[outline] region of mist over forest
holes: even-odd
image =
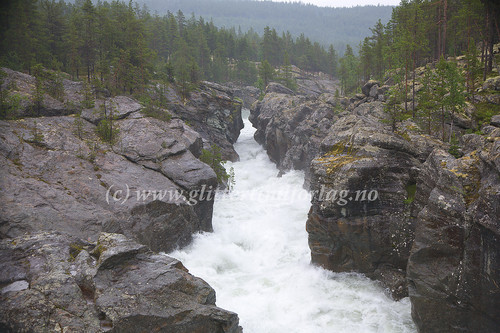
[[[347,43],[353,46],[356,52],[358,44],[370,33],[369,28],[374,26],[379,19],[385,25],[389,20],[394,6],[358,6],[350,8],[329,8],[295,2],[282,3],[267,1],[235,0],[137,0],[137,4],[146,5],[151,12],[156,12],[160,15],[164,15],[169,11],[174,13],[180,10],[188,17],[194,14],[197,18],[201,16],[208,21],[212,20],[216,27],[234,28],[244,33],[252,29],[261,35],[266,26],[276,29],[279,34],[288,31],[295,37],[299,37],[302,33],[313,41],[317,41],[324,46],[332,45],[341,55],[345,51]]]

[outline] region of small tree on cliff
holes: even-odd
[[[259,83],[259,87],[261,90],[265,90],[268,84],[273,80],[275,75],[275,71],[274,69],[267,60],[265,60],[260,64],[259,69],[259,77],[260,81]]]

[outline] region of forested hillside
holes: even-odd
[[[40,64],[46,68],[66,72],[76,79],[84,77],[95,86],[102,86],[112,92],[133,93],[143,90],[147,83],[153,79],[165,82],[176,82],[185,93],[201,80],[221,82],[233,80],[246,84],[255,84],[260,70],[265,81],[257,82],[261,86],[274,76],[273,66],[285,65],[288,69],[292,63],[308,71],[320,71],[334,75],[336,70],[337,54],[332,45],[328,49],[302,35],[295,40],[289,32],[278,36],[277,30],[266,27],[262,36],[254,32],[238,34],[232,29],[217,28],[213,23],[193,16],[188,18],[180,11],[160,16],[149,12],[137,4],[117,1],[93,4],[92,0],[78,1],[74,4],[51,0],[16,0],[2,3],[0,11],[0,65],[16,70],[21,70],[31,73],[34,66]],[[264,61],[259,69],[255,64],[259,61]]]
[[[499,26],[500,6],[496,2],[475,0],[461,1],[446,0],[432,1],[404,1],[394,9],[391,19],[386,25],[379,22],[371,29],[372,35],[364,39],[359,56],[355,56],[349,47],[340,61],[339,75],[344,94],[352,94],[360,91],[362,86],[370,80],[379,80],[364,86],[369,90],[372,85],[380,86],[385,84],[384,90],[388,90],[386,97],[386,109],[393,127],[399,122],[410,117],[418,121],[423,129],[428,133],[450,142],[454,140],[453,125],[457,117],[472,117],[480,126],[482,122],[488,123],[491,116],[500,113],[500,101],[487,95],[494,88],[498,79],[500,56],[497,44],[500,40]],[[451,124],[450,129],[444,124]]]
[[[324,46],[332,45],[342,54],[348,44],[357,46],[369,32],[369,28],[375,24],[379,18],[385,23],[389,20],[393,6],[361,6],[349,8],[322,8],[312,5],[308,5],[297,2],[281,3],[266,1],[236,0],[137,0],[138,3],[147,5],[148,8],[161,14],[181,10],[187,15],[195,14],[213,22],[216,26],[221,27],[241,29],[242,33],[252,29],[261,33],[266,26],[276,29],[278,33],[289,31],[293,37],[298,37],[303,33],[310,38]]]
[[[430,62],[437,61],[442,57],[456,56],[467,54],[470,61],[475,62],[476,56],[481,56],[481,64],[484,80],[487,72],[492,70],[493,50],[493,45],[499,41],[499,25],[500,5],[494,1],[469,0],[465,1],[451,0],[428,1],[416,0],[404,0],[394,9],[390,21],[386,24],[379,22],[371,29],[372,35],[365,38],[361,46],[359,57],[354,57],[353,53],[349,48],[344,56],[342,76],[345,92],[354,91],[361,82],[365,82],[371,78],[382,79],[387,72],[399,68],[405,69],[403,75],[406,81],[409,72],[418,67]],[[473,69],[472,64],[467,75],[471,77]]]

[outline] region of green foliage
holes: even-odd
[[[93,108],[95,105],[95,100],[94,95],[92,91],[91,86],[87,81],[83,81],[83,96],[82,107],[88,109]]]
[[[486,102],[482,102],[474,105],[475,106],[475,110],[474,117],[476,120],[479,126],[490,123],[491,119],[494,115],[500,114],[500,105],[492,104]]]
[[[37,123],[37,121],[34,121],[34,123],[33,127],[31,131],[31,139],[27,140],[29,142],[35,145],[42,147],[44,146],[44,137],[43,133],[39,130]]]
[[[102,119],[96,128],[96,132],[100,139],[105,142],[112,144],[114,144],[118,136],[119,132],[118,128],[113,128],[113,121],[109,119]]]
[[[359,81],[360,83],[359,74],[359,61],[357,57],[355,57],[353,50],[350,45],[347,45],[345,54],[340,60],[340,71],[339,73],[341,84],[342,93],[345,95],[355,92],[359,87]]]
[[[43,76],[43,68],[41,64],[36,64],[38,65],[33,66],[33,74],[35,78],[35,89],[32,95],[33,109],[34,114],[39,116],[44,98],[45,90],[43,84],[44,77]]]
[[[16,118],[16,112],[20,107],[23,100],[26,100],[26,97],[21,95],[17,93],[12,93],[8,94],[8,92],[2,91],[0,88],[0,119],[4,119],[8,120]]]
[[[285,51],[284,61],[278,80],[283,83],[286,87],[294,91],[298,90],[297,89],[297,84],[295,78],[294,78],[292,73],[292,69],[289,58],[288,53]]]
[[[149,99],[143,102],[144,106],[144,107],[141,111],[145,117],[151,117],[159,120],[168,122],[172,119],[172,115],[166,110],[159,107],[158,103]]]
[[[8,92],[3,89],[3,87],[4,81],[7,75],[4,71],[0,69],[0,119],[7,119],[9,115],[9,110],[10,108],[7,102],[7,100]]]
[[[404,108],[401,106],[403,102],[405,93],[404,87],[401,81],[390,88],[387,94],[387,99],[383,110],[388,114],[388,119],[384,121],[390,124],[393,132],[396,132],[397,124],[407,118],[404,112]]]
[[[65,94],[64,89],[63,82],[62,73],[58,72],[56,73],[49,71],[44,71],[44,78],[43,78],[45,85],[46,92],[52,97],[60,101],[64,101]]]
[[[451,141],[450,147],[448,150],[449,153],[456,158],[459,158],[463,156],[463,155],[460,151],[460,149],[459,142],[454,133],[453,133],[450,141]]]
[[[144,91],[147,83],[153,78],[169,83],[178,83],[182,96],[187,97],[201,79],[219,82],[236,81],[252,85],[257,79],[257,62],[267,59],[273,66],[282,66],[285,61],[285,53],[289,54],[289,62],[307,70],[334,73],[337,66],[336,52],[332,45],[328,50],[318,43],[314,43],[303,35],[294,39],[289,32],[279,35],[275,29],[269,28],[264,31],[264,36],[260,36],[253,30],[243,33],[234,29],[218,28],[211,22],[193,17],[186,19],[181,11],[175,15],[169,12],[163,16],[153,15],[127,1],[102,1],[80,0],[69,3],[52,1],[23,1],[15,0],[7,3],[3,8],[3,18],[0,22],[0,63],[19,70],[25,70],[33,74],[37,72],[35,62],[54,70],[60,70],[70,73],[75,80],[83,78],[101,91],[106,91],[116,94],[136,94]],[[45,87],[44,93],[63,99],[60,76],[56,74]],[[40,112],[41,104],[40,99],[36,102],[35,113]],[[292,84],[287,78],[286,84]]]
[[[265,60],[260,64],[259,69],[259,73],[258,88],[260,88],[262,92],[263,91],[264,91],[269,83],[274,79],[275,75],[275,70],[267,60]]]
[[[114,107],[111,103],[108,108],[105,101],[102,106],[102,111],[104,115],[104,119],[101,120],[96,128],[96,133],[102,141],[108,143],[113,144],[117,141],[119,133],[119,129],[114,126]]]
[[[234,169],[232,172],[228,173],[224,167],[225,161],[222,160],[221,151],[220,147],[213,144],[209,149],[203,149],[201,155],[199,159],[203,162],[210,166],[215,172],[217,176],[217,180],[219,185],[227,186],[229,184],[234,184]]]
[[[77,113],[73,122],[74,128],[74,133],[81,141],[83,138],[83,133],[84,135],[83,126],[83,121],[81,118],[81,117],[80,113]]]
[[[407,197],[404,201],[405,204],[410,204],[414,201],[416,192],[416,184],[412,183],[414,184],[408,184],[410,185],[406,186]]]

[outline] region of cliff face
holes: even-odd
[[[0,278],[2,313],[0,320],[0,331],[44,331],[48,326],[73,331],[153,331],[159,329],[182,332],[239,332],[237,315],[215,307],[215,293],[206,283],[188,274],[182,264],[171,258],[155,254],[151,251],[170,251],[191,241],[193,232],[212,231],[212,210],[217,178],[213,170],[198,159],[204,147],[214,143],[223,145],[226,156],[232,156],[233,147],[242,126],[241,104],[231,100],[230,95],[210,93],[214,88],[218,91],[230,91],[226,88],[205,83],[189,103],[181,103],[173,90],[165,96],[178,110],[156,109],[151,118],[138,101],[126,96],[104,97],[96,100],[93,108],[82,110],[80,118],[74,114],[82,102],[82,84],[64,81],[65,92],[72,87],[76,90],[66,96],[65,108],[73,104],[74,109],[50,107],[52,100],[45,94],[39,117],[0,121],[0,189],[0,258],[5,267]],[[9,93],[26,95],[17,110],[17,117],[32,111],[32,77],[8,70]],[[109,120],[112,109],[112,126],[106,133],[113,133],[112,143],[102,139],[102,119]],[[194,115],[190,127],[185,123]],[[201,128],[204,132],[200,134],[192,128]]]
[[[233,146],[239,136],[240,131],[243,127],[243,123],[241,115],[242,103],[234,98],[234,93],[232,89],[221,85],[209,82],[202,82],[197,90],[190,93],[190,97],[184,101],[171,87],[167,92],[168,104],[168,109],[183,120],[189,123],[191,127],[199,133],[203,139],[205,148],[209,148],[210,144],[215,144],[221,148],[222,157],[224,160],[237,161],[239,158]]]
[[[419,207],[415,236],[407,268],[413,318],[422,332],[462,331],[471,332],[494,332],[500,330],[500,292],[498,288],[500,275],[500,129],[489,126],[486,138],[474,134],[464,136],[463,144],[468,154],[457,160],[442,150],[435,150],[425,163],[417,181],[416,201]]]
[[[312,262],[334,271],[358,271],[381,281],[388,287],[396,299],[407,296],[405,274],[406,266],[414,236],[415,224],[411,194],[411,188],[415,185],[417,176],[422,163],[425,159],[427,149],[421,148],[432,146],[433,142],[422,137],[404,132],[395,135],[380,122],[382,107],[381,102],[363,103],[353,110],[352,114],[341,118],[331,127],[327,136],[321,143],[321,157],[314,159],[311,165],[313,200],[306,227],[308,231]],[[411,144],[412,141],[420,141],[422,147]]]
[[[279,169],[283,171],[294,169],[308,170],[311,161],[318,155],[320,144],[331,126],[339,117],[333,108],[339,105],[332,95],[325,94],[318,98],[295,95],[288,89],[278,84],[270,84],[263,100],[254,104],[251,110],[250,120],[257,129],[255,136],[256,141],[264,145],[271,160],[276,163]],[[306,176],[306,185],[309,179],[309,172]]]

